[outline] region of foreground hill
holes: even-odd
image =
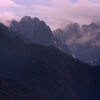
[[[100,88],[100,67],[96,67],[83,63],[80,61],[68,55],[63,52],[52,46],[45,46],[34,44],[28,44],[24,43],[21,39],[17,38],[13,38],[9,35],[7,35],[7,32],[5,28],[0,28],[0,36],[3,38],[0,38],[0,76],[3,77],[10,78],[15,80],[22,84],[31,90],[36,92],[37,94],[42,96],[43,97],[47,100],[99,100],[100,98],[99,92]]]
[[[0,78],[0,100],[46,100],[44,99],[40,96],[30,91],[30,90],[23,86],[12,80],[4,78]]]

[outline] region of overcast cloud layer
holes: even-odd
[[[0,21],[1,21],[5,22],[5,20],[9,20],[14,18],[17,19],[21,17],[27,15],[31,15],[29,16],[35,17],[35,16],[40,18],[41,19],[46,21],[48,25],[50,25],[52,29],[56,29],[55,28],[64,26],[69,23],[72,22],[77,22],[81,24],[88,24],[93,21],[100,21],[100,0],[68,0],[36,0],[0,0]]]
[[[85,24],[90,24],[92,22],[100,22],[100,0],[0,0],[0,22],[2,22],[6,24],[7,25],[9,25],[9,20],[16,19],[16,20],[20,20],[21,17],[25,16],[38,17],[42,20],[45,20],[46,22],[52,29],[53,30],[60,27],[61,28],[65,27],[65,26],[71,22],[76,22],[80,24],[80,25]],[[69,44],[73,43],[80,44],[84,44],[88,42],[89,41],[93,41],[91,42],[93,46],[100,46],[100,42],[99,38],[97,41],[98,34],[93,35],[92,32],[89,33],[82,36],[78,40],[75,36],[70,38],[69,42],[67,40],[67,44],[69,43]],[[99,33],[98,31],[97,33]],[[78,41],[75,41],[76,40]]]
[[[51,0],[51,6],[47,7],[47,6],[40,5],[36,6],[38,5],[35,6],[36,10],[36,13],[37,11],[40,15],[47,16],[47,21],[51,22],[51,24],[50,22],[51,26],[56,27],[60,27],[66,24],[66,23],[73,22],[77,22],[81,24],[87,24],[93,21],[99,21],[100,19],[100,3],[88,1],[89,0],[79,0],[79,1],[74,3],[68,0]],[[53,22],[53,26],[52,24]]]

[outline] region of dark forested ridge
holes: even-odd
[[[99,100],[100,98],[99,92],[100,88],[100,67],[91,66],[80,61],[68,55],[63,52],[52,46],[44,46],[37,44],[27,44],[23,42],[23,40],[17,37],[13,37],[8,34],[8,33],[13,34],[8,29],[8,28],[3,25],[0,25],[0,77],[3,77],[11,79],[16,81],[21,84],[30,89],[29,91],[31,91],[35,93],[39,96],[39,95],[47,100]],[[10,90],[11,96],[12,96],[16,94],[16,96],[18,95],[14,89],[13,85],[11,85],[11,88],[7,86],[8,82],[4,79],[3,80],[5,86],[0,85],[0,88],[4,89],[7,94],[8,94]],[[24,91],[21,87],[17,87],[22,89],[21,90],[22,96],[19,96],[19,98],[23,98],[22,99],[21,100],[24,100],[23,94],[24,95],[27,96],[27,92],[30,93],[29,95],[32,93],[25,90]],[[6,95],[3,95],[1,90],[0,92],[1,97],[2,95],[2,100],[6,100]],[[14,98],[17,98],[12,100],[20,100],[16,97]],[[2,79],[0,79],[0,84],[2,83]],[[26,100],[31,100],[31,98],[29,99],[25,99]],[[38,100],[37,97],[36,99],[32,99],[34,100]],[[13,82],[13,84],[18,84],[14,82]],[[41,97],[39,100],[43,100]]]
[[[12,80],[5,78],[0,78],[0,100],[45,100],[45,98],[43,98],[43,97],[39,95],[34,92],[32,92],[24,86],[23,86],[16,82]]]

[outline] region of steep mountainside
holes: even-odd
[[[27,39],[26,38],[32,42],[39,44],[48,45],[53,45],[52,33],[50,29],[45,23],[44,21],[40,21],[38,18],[34,18],[34,19],[30,17],[26,16],[25,16],[20,20],[22,21],[18,22],[14,20],[13,20],[11,24],[10,29],[15,32],[22,33],[20,34],[24,37],[23,38]]]
[[[44,98],[40,96],[35,93],[30,91],[30,90],[23,86],[12,80],[4,78],[0,78],[0,100],[46,100]]]
[[[40,95],[46,99],[47,100],[99,100],[100,98],[99,92],[100,88],[100,79],[99,81],[100,75],[100,67],[96,67],[83,63],[76,59],[68,55],[63,52],[52,46],[45,46],[34,44],[28,44],[24,43],[21,39],[17,38],[11,38],[10,35],[8,39],[5,31],[2,30],[7,30],[2,28],[1,27],[2,31],[0,29],[0,34],[3,38],[4,41],[0,45],[0,76],[3,77],[10,78],[15,80],[34,91],[39,95]],[[4,35],[5,33],[5,37]]]
[[[51,30],[49,26],[48,27],[44,21],[40,21],[38,18],[34,18],[34,19],[30,17],[26,16],[25,16],[20,20],[22,21],[18,22],[14,20],[11,22],[10,28],[9,28],[11,32],[15,32],[17,33],[11,35],[13,36],[17,36],[23,39],[25,41],[23,42],[29,43],[33,43],[40,44],[48,46],[48,45],[52,45],[60,49],[61,50],[65,51],[70,54],[71,54],[70,50],[68,49],[67,45],[63,44],[56,36],[56,39],[53,35]]]
[[[84,25],[80,27],[81,26],[77,23],[74,23],[70,24],[63,29],[58,29],[54,31],[53,30],[53,35],[51,29],[46,24],[44,21],[40,21],[38,18],[34,18],[34,19],[30,17],[26,16],[25,16],[18,22],[14,20],[11,23],[10,28],[6,31],[9,31],[6,33],[11,33],[9,34],[13,37],[19,37],[24,40],[24,42],[28,44],[33,43],[45,45],[47,46],[52,45],[63,51],[68,54],[86,63],[88,63],[92,65],[99,65],[100,63],[100,52],[99,54],[100,48],[100,39],[99,41],[100,35],[100,23],[92,23],[89,25]]]
[[[100,24],[98,23],[92,23],[89,25],[84,25],[80,27],[78,23],[71,23],[73,24],[69,24],[66,28],[65,26],[65,29],[58,29],[54,31],[53,32],[55,39],[56,37],[61,41],[62,41],[63,44],[67,45],[67,47],[71,50],[72,54],[75,57],[86,63],[87,63],[95,65],[99,65],[100,63],[100,52],[99,54],[100,48]]]

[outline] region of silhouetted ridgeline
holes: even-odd
[[[0,79],[0,90],[1,88],[0,93],[1,100],[8,100],[7,98],[13,98],[9,100],[59,100],[99,100],[100,98],[99,92],[100,88],[100,67],[97,67],[91,66],[80,61],[68,55],[63,52],[52,46],[45,46],[37,44],[27,44],[21,39],[17,37],[13,37],[8,34],[13,34],[8,29],[8,28],[1,24],[0,27],[0,77],[10,78],[8,79]],[[17,84],[19,83],[25,86],[24,87]],[[10,80],[10,82],[9,79],[15,80],[16,82]],[[41,98],[35,98],[35,96]]]
[[[99,36],[100,30],[100,24],[98,23],[92,23],[89,25],[85,25],[81,26],[77,23],[73,23],[68,25],[63,29],[58,29],[52,32],[49,26],[43,21],[41,21],[37,18],[32,18],[29,16],[25,16],[18,22],[14,20],[11,23],[9,30],[11,30],[14,34],[11,35],[13,36],[17,36],[21,38],[27,43],[35,43],[44,45],[49,46],[47,45],[52,45],[58,48],[68,54],[72,56],[77,58],[86,63],[88,63],[92,65],[99,65],[100,63],[100,52],[99,54],[100,48],[100,40],[99,42],[100,34]]]

